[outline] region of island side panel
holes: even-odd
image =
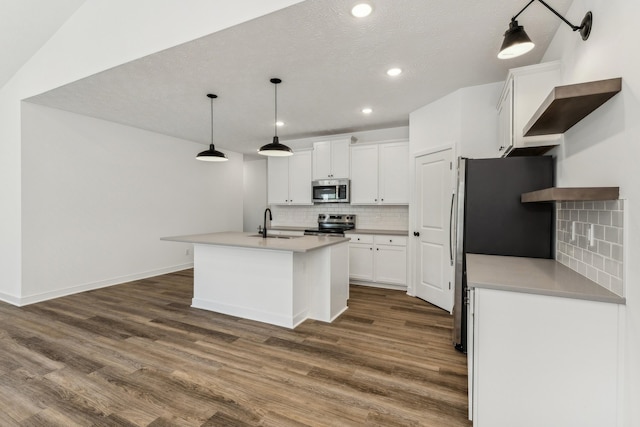
[[[312,300],[311,289],[314,278],[310,277],[310,271],[308,267],[316,251],[300,253],[293,253],[293,276],[292,299],[293,305],[292,309],[293,317],[293,328],[297,326],[309,317],[314,318],[310,313],[308,302]]]
[[[295,326],[293,312],[293,252],[200,244],[194,244],[194,296],[192,302],[193,307],[291,328]]]
[[[307,283],[309,296],[308,305],[308,317],[326,322],[331,322],[347,309],[348,289],[349,284],[348,277],[348,242],[347,242],[308,252],[305,259]]]
[[[349,298],[349,243],[344,243],[331,247],[331,296],[330,321],[332,321],[347,309],[347,302]]]

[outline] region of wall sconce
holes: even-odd
[[[532,0],[512,18],[507,31],[505,32],[502,46],[497,58],[504,59],[514,58],[530,51],[535,45],[528,36],[522,26],[518,25],[516,18],[536,0]],[[575,31],[579,31],[583,40],[587,40],[590,34],[592,23],[592,14],[589,10],[583,19],[580,26],[576,26],[572,24],[551,7],[544,0],[537,0],[541,3]]]

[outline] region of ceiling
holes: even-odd
[[[214,142],[217,149],[255,154],[258,147],[269,142],[274,133],[274,87],[268,80],[277,76],[284,81],[278,87],[278,118],[286,123],[277,130],[281,141],[300,138],[409,125],[409,113],[459,88],[504,80],[508,69],[539,62],[561,21],[539,3],[532,4],[518,19],[537,46],[533,51],[522,57],[506,61],[495,58],[511,17],[526,4],[526,0],[460,0],[438,1],[414,0],[369,0],[375,9],[369,17],[361,19],[352,17],[349,10],[356,0],[307,0],[282,10],[108,70],[31,98],[31,102],[99,118],[205,144],[209,143],[211,132],[209,92],[219,95],[214,102]],[[555,0],[550,4],[564,16],[572,0]],[[386,70],[393,66],[402,68],[404,72],[394,79],[386,75]],[[361,109],[366,106],[373,108],[371,115],[363,115]],[[566,17],[579,23],[580,17]]]
[[[4,86],[20,68],[63,24],[86,0],[0,0],[0,52],[2,52],[2,60],[0,64],[0,87]]]

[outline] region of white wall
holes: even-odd
[[[409,139],[409,126],[398,126],[400,127],[378,129],[374,130],[352,132],[340,134],[328,135],[298,139],[281,139],[282,142],[291,147],[294,151],[304,149],[308,149],[313,148],[313,143],[319,141],[323,141],[335,139],[340,139],[353,137],[356,144],[374,143],[386,141],[405,140]]]
[[[497,118],[496,107],[503,82],[482,85],[462,88],[411,113],[410,118],[410,150],[412,154],[438,147],[454,144],[456,153],[460,156],[480,158],[485,157],[495,157],[497,153]]]
[[[471,158],[478,158],[497,157],[498,150],[497,145],[498,131],[497,106],[504,82],[499,82],[490,84],[468,87],[461,89],[461,118],[460,147],[458,155]]]
[[[640,54],[637,47],[636,22],[640,12],[640,2],[633,0],[613,0],[605,2],[593,0],[575,0],[567,14],[570,17],[581,17],[589,10],[593,11],[594,25],[589,39],[585,41],[562,24],[542,61],[558,59],[562,61],[563,79],[565,84],[617,77],[623,77],[622,92],[617,95],[566,133],[563,146],[553,151],[558,157],[557,186],[620,186],[621,198],[625,199],[624,223],[625,269],[624,273],[627,302],[624,321],[626,328],[622,338],[625,356],[620,378],[624,395],[624,418],[619,425],[630,426],[640,426],[640,326],[640,265],[637,261],[640,256],[640,171],[638,165],[640,154]]]
[[[189,267],[194,259],[186,251],[191,245],[161,241],[162,236],[242,229],[242,154],[227,152],[230,161],[223,163],[198,162],[194,156],[202,149],[199,144],[109,122],[24,102],[22,112],[23,128],[22,141],[22,228],[23,266],[21,304]]]
[[[0,213],[0,295],[7,299],[19,299],[21,292],[22,255],[21,168],[21,129],[20,100],[129,61],[214,32],[299,2],[299,0],[239,0],[232,2],[221,0],[191,0],[187,8],[182,0],[138,0],[134,2],[123,0],[87,0],[47,43],[36,53],[0,91],[0,191],[0,204],[3,208]]]
[[[267,159],[244,161],[244,192],[243,231],[248,232],[257,231],[257,226],[263,224],[263,219],[264,211],[267,206]]]
[[[458,142],[461,138],[461,91],[458,90],[411,113],[409,130],[410,136],[410,153],[412,154],[444,145],[450,145]]]

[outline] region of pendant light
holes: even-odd
[[[227,161],[228,159],[225,154],[215,149],[213,142],[213,99],[217,98],[217,95],[213,94],[207,94],[211,101],[211,142],[208,150],[203,151],[198,154],[196,158],[197,160],[215,162],[220,162]]]
[[[504,35],[503,43],[497,57],[503,59],[507,59],[516,57],[528,52],[535,46],[524,30],[524,27],[518,24],[517,17],[525,11],[535,0],[530,0],[525,7],[512,17],[508,28]],[[580,26],[573,25],[543,0],[537,0],[544,6],[552,12],[573,30],[580,33],[582,40],[586,41],[589,37],[592,26],[592,14],[589,10],[583,19]]]
[[[274,84],[275,92],[275,119],[274,121],[275,135],[272,142],[261,147],[258,151],[259,154],[267,156],[279,156],[277,157],[291,156],[293,153],[291,149],[287,146],[280,143],[277,134],[277,85],[281,83],[281,79],[277,78],[273,78],[269,81]]]

